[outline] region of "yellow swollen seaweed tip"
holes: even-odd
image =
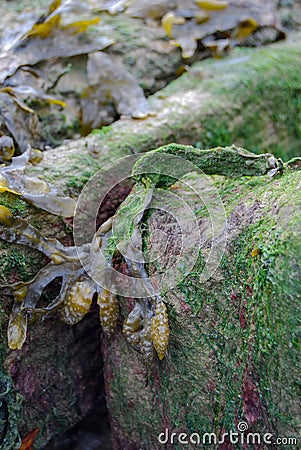
[[[163,359],[167,350],[169,338],[169,334],[168,315],[166,306],[161,300],[156,306],[155,315],[152,320],[151,333],[151,338],[155,349],[160,360]]]
[[[0,222],[7,226],[11,226],[14,218],[12,212],[6,207],[2,205],[0,205]]]
[[[229,5],[228,1],[207,0],[206,0],[196,0],[196,4],[200,7],[206,10],[215,11],[226,9]]]
[[[166,33],[169,38],[172,38],[172,29],[174,24],[181,24],[185,23],[185,18],[180,16],[176,16],[173,12],[169,12],[163,16],[161,22],[161,24]]]
[[[20,310],[16,311],[13,310],[11,314],[8,326],[7,334],[8,340],[8,347],[12,350],[20,350],[22,347],[25,341],[27,333],[27,316],[24,317]]]

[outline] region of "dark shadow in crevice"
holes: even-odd
[[[90,311],[81,322],[71,328],[73,335],[72,346],[65,351],[68,356],[68,365],[77,386],[77,400],[74,405],[78,415],[84,417],[79,422],[69,429],[53,437],[49,442],[42,450],[112,450],[110,435],[110,428],[104,388],[103,365],[101,353],[101,344],[102,334],[99,319],[98,307],[97,307],[95,297]]]

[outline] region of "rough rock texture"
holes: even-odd
[[[178,440],[180,433],[199,433],[201,441],[204,433],[216,433],[218,440],[223,432],[237,431],[239,421],[246,421],[251,432],[272,433],[274,437],[299,437],[301,416],[298,386],[300,359],[298,340],[300,307],[300,252],[301,248],[300,189],[301,174],[299,170],[272,181],[265,177],[233,181],[216,179],[215,184],[224,203],[227,219],[227,244],[220,266],[211,279],[205,283],[200,282],[211,229],[208,215],[201,202],[196,201],[187,187],[180,185],[170,191],[184,198],[193,208],[200,227],[203,244],[201,257],[190,274],[174,289],[166,294],[165,299],[169,312],[170,338],[168,354],[162,362],[157,359],[148,373],[140,355],[127,344],[121,332],[103,346],[105,357],[105,380],[108,406],[111,418],[114,449],[161,449],[157,436],[168,428],[169,437],[165,449],[182,448]],[[159,251],[154,232],[168,233],[168,257],[155,262],[151,267],[151,273],[163,272],[175,253],[179,237],[177,228],[172,226],[170,217],[155,210],[148,220],[147,249]],[[210,448],[234,449],[227,438],[225,444],[216,447],[212,440]],[[198,179],[186,177],[194,187]],[[190,442],[185,448],[201,448]],[[246,448],[269,448],[263,445]],[[175,433],[174,442],[170,440],[171,433]]]
[[[218,277],[212,281],[211,287],[198,285],[197,278],[185,282],[180,299],[172,295],[167,298],[171,327],[170,355],[160,365],[154,364],[147,387],[144,367],[139,356],[128,347],[120,333],[108,344],[103,344],[107,390],[115,441],[122,448],[155,448],[155,434],[166,424],[173,429],[199,430],[218,428],[220,423],[228,430],[242,413],[256,426],[261,423],[288,436],[292,421],[283,422],[281,417],[287,413],[297,418],[297,404],[292,401],[295,387],[293,382],[297,369],[294,336],[289,334],[295,327],[297,300],[298,267],[295,258],[300,252],[300,237],[296,216],[300,175],[297,171],[268,183],[265,178],[218,184],[226,203],[231,237]],[[27,173],[42,176],[58,185],[75,197],[91,175],[105,164],[133,152],[147,151],[172,141],[196,144],[203,148],[236,143],[253,150],[275,152],[286,157],[298,153],[300,132],[300,46],[274,45],[270,49],[236,51],[224,61],[208,61],[195,67],[151,99],[159,114],[144,121],[121,120],[111,127],[47,152],[41,165],[29,169]],[[6,328],[11,305],[11,296],[3,291],[0,317],[1,329],[0,365],[1,393],[0,415],[5,419],[0,428],[1,445],[6,450],[18,449],[18,433],[25,434],[36,426],[41,428],[37,442],[38,449],[56,433],[73,425],[93,406],[93,396],[101,395],[100,331],[96,323],[95,311],[73,329],[61,323],[55,318],[31,325],[28,339],[22,351],[8,352],[6,345]],[[0,241],[1,281],[9,282],[32,277],[44,262],[41,254],[20,246],[10,246]],[[72,242],[69,224],[27,205],[21,200],[1,194],[0,203],[14,209],[14,213],[26,218],[41,229],[46,236],[56,236],[67,245]],[[249,254],[260,243],[264,250],[256,259]],[[114,204],[108,204],[106,214],[111,214],[118,203],[116,199]],[[183,387],[185,381],[189,387],[190,397]],[[200,349],[196,356],[190,348]],[[153,419],[151,428],[149,417],[151,411]],[[276,232],[281,225],[282,232],[276,236]],[[275,315],[270,314],[270,308],[275,308]],[[164,220],[159,220],[160,227],[164,227]],[[258,390],[250,389],[258,383]]]
[[[250,49],[236,50],[228,57],[220,61],[209,60],[198,63],[188,72],[151,97],[151,103],[158,116],[141,121],[130,119],[119,120],[112,125],[101,130],[96,130],[86,137],[46,152],[44,160],[40,165],[29,170],[28,173],[39,175],[59,185],[71,194],[80,189],[93,174],[107,163],[132,153],[144,152],[173,141],[196,146],[200,148],[211,148],[215,146],[237,144],[257,153],[270,152],[284,159],[300,154],[300,101],[299,96],[301,51],[298,43],[272,45],[268,48],[258,50]]]

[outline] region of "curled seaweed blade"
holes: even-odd
[[[7,192],[9,192],[13,194],[18,195],[20,196],[21,194],[13,190],[12,190],[5,186],[1,185],[1,181],[0,184],[0,193]]]
[[[10,288],[14,296],[14,304],[10,318],[8,330],[8,338],[10,349],[20,349],[26,338],[27,320],[32,321],[62,308],[62,318],[69,324],[77,323],[89,310],[92,300],[93,293],[96,289],[94,282],[88,278],[82,265],[81,260],[87,265],[89,253],[89,246],[77,247],[65,247],[55,239],[47,239],[34,227],[21,218],[9,218],[9,226],[0,226],[0,238],[10,242],[29,246],[42,252],[50,258],[51,262],[44,266],[30,282],[19,282],[12,285],[6,285],[1,287]],[[38,303],[46,287],[55,280],[60,280],[60,290],[56,297],[43,307],[39,307]]]
[[[37,206],[53,214],[58,215],[64,217],[71,217],[74,215],[75,207],[75,202],[71,198],[63,196],[61,192],[56,188],[52,184],[48,193],[46,194],[42,192],[41,194],[23,191],[22,195],[24,199]],[[30,181],[29,187],[33,185],[34,181]]]
[[[61,6],[62,0],[53,0],[48,9],[47,13],[43,15],[27,30],[23,34],[19,35],[19,39],[15,41],[14,46],[18,45],[27,38],[39,36],[38,37],[44,38],[50,35],[54,28],[59,28],[61,21],[61,17],[58,10]]]
[[[7,86],[0,90],[0,122],[2,115],[2,120],[7,130],[13,137],[21,153],[27,150],[29,142],[35,146],[41,145],[44,140],[42,127],[36,111],[29,107],[27,101],[34,101],[35,106],[45,105],[46,106],[54,104],[62,108],[67,107],[65,102],[53,96],[45,94],[42,88],[37,88],[27,85],[13,86],[15,87]],[[0,138],[0,155],[5,160],[10,160],[14,153],[14,147],[12,139],[8,136],[4,136]],[[12,145],[8,143],[10,138]],[[1,140],[4,142],[1,146]]]
[[[25,169],[31,158],[31,152],[29,146],[26,151],[20,156],[12,158],[12,163],[9,167],[0,168],[1,182],[9,189],[22,196],[26,200],[41,208],[54,214],[66,217],[73,217],[75,210],[75,201],[68,197],[64,196],[62,192],[55,186],[43,180],[25,175]]]
[[[197,48],[197,41],[194,37],[186,35],[185,35],[178,37],[174,40],[170,42],[177,47],[181,47],[182,51],[182,54],[183,58],[188,58],[192,57],[195,52]]]
[[[14,305],[10,316],[7,333],[8,339],[8,344],[9,348],[13,350],[17,349],[17,350],[21,349],[26,339],[27,331],[27,313],[24,314],[19,305]]]
[[[101,50],[115,43],[115,40],[106,36],[87,37],[84,41],[81,34],[75,35],[65,30],[59,29],[54,35],[44,39],[42,46],[39,38],[32,38],[27,40],[22,47],[16,49],[13,55],[0,55],[0,83],[4,82],[6,78],[12,75],[23,65],[33,65],[43,61],[47,61],[53,58],[64,58],[78,55],[82,55]]]
[[[55,104],[65,108],[67,104],[63,101],[51,95],[46,95],[42,89],[31,87],[33,86],[21,85],[23,86],[9,87],[3,88],[1,91],[7,92],[14,97],[15,101],[17,100],[21,103],[26,106],[22,100],[24,99],[29,100],[42,101],[42,100],[46,101],[50,104]],[[31,112],[35,112],[30,109]]]
[[[0,90],[0,122],[5,126],[7,133],[11,135],[18,146],[21,153],[25,151],[30,141],[34,146],[38,146],[41,141],[41,126],[37,114],[23,102],[20,96],[15,95],[12,88],[7,87]],[[1,76],[1,68],[0,70],[0,78]]]
[[[29,246],[42,252],[50,258],[53,259],[54,265],[59,265],[63,262],[76,263],[80,266],[80,262],[78,261],[77,252],[81,253],[81,247],[64,247],[59,241],[54,238],[46,238],[41,234],[42,233],[25,220],[18,217],[14,218],[8,208],[2,206],[0,207],[5,208],[4,213],[11,215],[8,217],[9,223],[9,227],[0,227],[0,238],[10,242]]]
[[[78,261],[73,262],[66,262],[60,265],[57,265],[52,262],[42,268],[31,282],[13,284],[11,288],[15,298],[15,303],[17,304],[21,301],[22,309],[30,315],[30,319],[34,320],[39,317],[44,316],[54,311],[61,309],[69,295],[76,282],[83,274],[83,269],[78,265]],[[57,296],[46,306],[42,308],[37,306],[45,287],[55,280],[62,278],[61,288]]]
[[[210,15],[208,13],[204,12],[201,11],[201,12],[196,13],[194,16],[195,23],[199,25],[202,24],[206,23],[210,18]]]
[[[211,50],[213,57],[217,59],[222,57],[225,53],[226,52],[231,49],[231,44],[229,39],[210,40],[209,38],[209,40],[205,40],[204,39],[203,44],[205,48]]]
[[[149,104],[144,94],[143,90],[139,85],[137,80],[127,70],[120,62],[116,61],[113,57],[102,52],[89,54],[87,66],[87,73],[90,86],[83,92],[81,100],[82,116],[83,127],[87,129],[94,127],[97,123],[93,122],[95,117],[103,117],[103,121],[108,116],[114,116],[114,112],[112,112],[112,104],[118,114],[128,116],[139,119],[147,118],[151,113]],[[91,111],[91,104],[93,109]]]
[[[204,39],[210,41],[211,48],[214,56],[219,57],[228,50],[242,41],[260,27],[269,27],[275,30],[275,17],[276,11],[271,2],[267,2],[263,5],[259,4],[256,0],[233,0],[230,2],[219,0],[197,0],[193,3],[188,0],[177,0],[177,10],[171,12],[170,9],[162,20],[162,24],[168,36],[173,38],[171,43],[182,48],[182,53],[184,58],[188,58],[192,56],[197,49],[198,42],[204,43]],[[183,17],[187,20],[181,24],[175,22],[173,17]],[[225,39],[230,39],[229,45],[218,42]],[[283,31],[279,30],[277,39],[284,37]]]

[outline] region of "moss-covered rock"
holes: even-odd
[[[286,160],[294,156],[300,156],[300,87],[301,83],[300,70],[301,54],[299,45],[292,43],[284,43],[261,49],[237,49],[229,56],[221,61],[207,60],[196,64],[186,73],[150,98],[152,107],[157,113],[157,117],[150,117],[145,120],[125,119],[117,121],[111,126],[80,139],[46,152],[44,160],[40,165],[30,169],[29,173],[41,176],[58,185],[70,193],[78,193],[89,177],[106,164],[126,155],[143,152],[174,142],[193,145],[200,148],[209,148],[234,144],[258,153],[270,152]]]
[[[224,202],[227,218],[227,246],[220,265],[210,280],[200,284],[200,275],[204,267],[204,258],[200,257],[191,273],[175,288],[166,294],[171,335],[168,354],[162,362],[156,361],[150,373],[145,369],[141,356],[126,343],[120,332],[105,347],[105,376],[108,406],[111,414],[115,448],[132,449],[159,449],[158,435],[168,429],[169,439],[164,449],[184,448],[178,441],[179,433],[193,434],[216,433],[217,437],[224,432],[237,431],[238,421],[246,421],[251,432],[272,433],[274,437],[298,437],[301,416],[299,395],[300,345],[298,338],[300,331],[300,251],[301,247],[300,190],[301,172],[287,172],[283,177],[270,180],[265,177],[246,178],[235,181],[216,179],[215,184]],[[176,241],[178,236],[172,236],[170,218],[153,209],[147,221],[148,228],[146,244],[149,249],[156,245],[154,230],[169,233],[169,240]],[[209,237],[208,214],[196,203],[193,211],[199,218],[203,241]],[[178,185],[175,192],[189,200],[188,186]],[[164,270],[164,263],[158,268],[156,263],[150,266],[152,274]],[[212,444],[210,448],[234,448],[226,438],[225,447],[218,447]],[[171,433],[176,433],[173,444],[170,439]],[[201,448],[191,443],[186,448]]]
[[[236,181],[215,181],[225,202],[230,225],[231,239],[216,279],[205,285],[197,285],[201,261],[193,274],[182,282],[175,294],[169,294],[167,299],[171,328],[169,356],[159,365],[155,365],[147,383],[144,367],[138,354],[128,348],[120,332],[104,350],[106,357],[106,382],[115,440],[123,448],[138,445],[145,449],[155,444],[155,436],[166,424],[174,429],[201,430],[213,423],[209,430],[231,427],[236,417],[233,411],[249,417],[253,408],[259,411],[266,427],[286,433],[292,422],[285,417],[289,408],[292,416],[297,417],[298,403],[293,401],[297,368],[295,336],[289,336],[290,328],[294,334],[298,293],[295,284],[298,280],[297,256],[300,251],[300,233],[297,212],[299,172],[292,172],[268,182],[266,178]],[[151,99],[159,114],[144,121],[121,120],[109,128],[47,152],[41,165],[27,169],[28,173],[44,177],[76,196],[90,176],[106,164],[131,153],[144,152],[173,141],[206,147],[233,142],[254,150],[274,152],[279,150],[278,155],[299,154],[300,80],[300,48],[292,43],[259,50],[237,50],[223,61],[207,61],[195,67]],[[9,391],[1,399],[0,415],[8,418],[8,431],[2,435],[7,450],[15,448],[16,429],[23,434],[39,424],[41,428],[39,446],[54,434],[76,422],[89,408],[79,408],[86,395],[81,389],[92,373],[99,373],[97,339],[89,348],[96,350],[90,354],[91,371],[78,381],[85,371],[84,354],[78,351],[73,366],[64,360],[65,354],[61,347],[72,349],[79,345],[68,327],[55,320],[34,324],[24,351],[8,352],[6,345],[7,322],[12,300],[8,293],[1,293],[2,309],[0,314],[2,345],[0,349],[2,392]],[[40,252],[0,242],[0,280],[6,282],[29,278],[44,262]],[[60,219],[41,212],[18,198],[5,193],[0,195],[0,203],[13,209],[13,213],[26,218],[46,236],[57,237],[67,244],[71,241],[66,224]],[[49,395],[45,404],[43,390],[49,386],[49,373],[60,359],[55,378],[58,396]],[[37,377],[33,387],[21,380],[28,367],[35,370]],[[71,413],[63,420],[55,409],[61,398]],[[247,400],[250,389],[259,395],[251,398],[249,407]],[[91,400],[95,386],[92,382],[88,390]],[[207,215],[199,206],[199,220]],[[193,348],[200,349],[192,361],[191,356]],[[256,257],[250,254],[261,246]],[[35,369],[35,361],[39,361],[39,371]],[[98,336],[93,323],[93,336]],[[45,329],[50,338],[45,342]],[[275,308],[275,313],[269,316],[271,308]],[[158,218],[161,228],[165,222]],[[148,414],[152,414],[152,426]],[[184,368],[179,376],[179,367]]]

